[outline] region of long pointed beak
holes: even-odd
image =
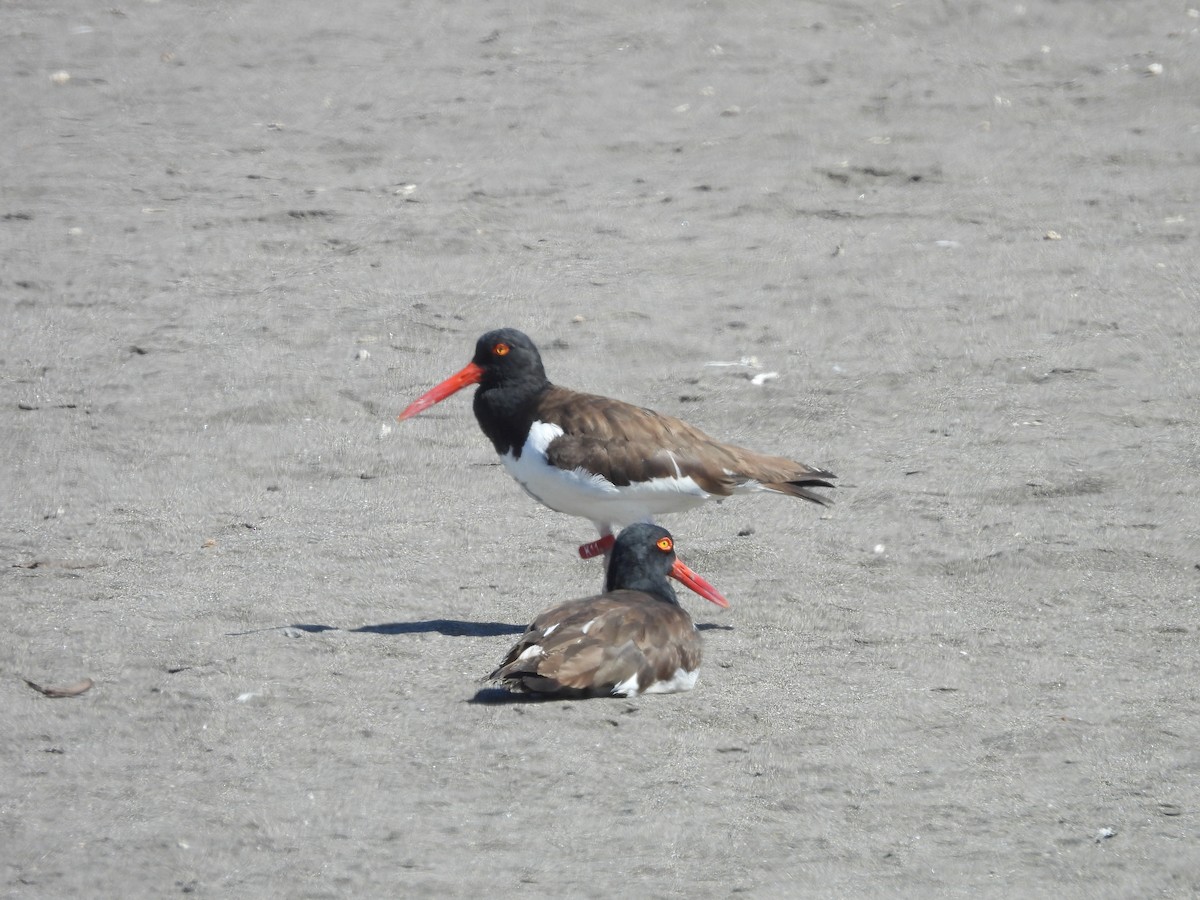
[[[668,575],[677,579],[694,592],[724,609],[729,607],[729,602],[710,584],[686,566],[677,558]]]
[[[473,384],[477,384],[481,381],[483,374],[483,369],[472,361],[460,371],[442,382],[421,396],[396,417],[402,421],[414,416],[433,405],[445,399],[460,390]]]

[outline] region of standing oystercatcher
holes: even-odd
[[[420,397],[397,417],[404,421],[469,385],[479,384],[472,407],[484,433],[491,440],[506,469],[530,495],[551,509],[592,520],[602,538],[578,548],[585,559],[612,547],[613,527],[651,521],[658,515],[686,510],[713,499],[720,501],[733,493],[774,492],[825,504],[832,502],[811,489],[829,486],[833,474],[786,458],[767,455],[717,441],[679,419],[613,399],[577,392],[550,384],[536,346],[523,332],[506,328],[485,333],[477,342],[473,361]]]
[[[724,597],[677,559],[671,534],[657,525],[635,524],[622,530],[613,545],[604,594],[561,603],[540,614],[487,680],[499,682],[515,692],[570,697],[617,696],[688,691],[695,685],[701,660],[701,638],[688,614],[680,605],[667,576],[675,577],[698,594],[723,607],[729,606]]]

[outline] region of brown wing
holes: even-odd
[[[612,696],[614,687],[638,674],[638,684],[643,688],[656,680],[669,680],[679,668],[694,672],[701,660],[700,638],[685,610],[634,591],[616,591],[608,594],[562,604],[540,615],[487,680],[500,681],[513,691],[576,696]]]
[[[547,447],[547,460],[557,468],[605,472],[614,485],[621,486],[662,477],[690,477],[708,493],[726,497],[748,481],[760,482],[765,488],[822,503],[830,502],[807,487],[833,487],[825,480],[835,475],[783,457],[769,456],[718,441],[682,420],[613,399],[552,387],[543,397],[538,407],[541,420],[558,424],[564,432]]]

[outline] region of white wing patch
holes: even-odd
[[[545,655],[544,650],[540,644],[533,644],[526,648],[517,658],[514,662],[534,658],[539,658]]]
[[[675,475],[676,479],[682,479],[683,476],[675,455],[672,451],[667,451],[667,454],[675,471]]]

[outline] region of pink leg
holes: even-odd
[[[584,559],[589,559],[594,557],[603,553],[607,559],[612,547],[615,542],[615,538],[612,533],[611,529],[603,529],[601,537],[594,541],[581,545],[578,549],[580,557]]]
[[[578,549],[580,557],[584,559],[592,558],[603,553],[605,557],[605,571],[607,571],[607,564],[611,549],[615,542],[613,528],[610,523],[594,522],[600,534],[600,539],[581,545]]]
[[[606,523],[602,524],[596,523],[601,535],[599,539],[580,546],[578,550],[580,557],[584,559],[590,559],[602,553],[604,558],[604,589],[607,590],[607,575],[610,562],[612,549],[615,543],[612,526]]]

